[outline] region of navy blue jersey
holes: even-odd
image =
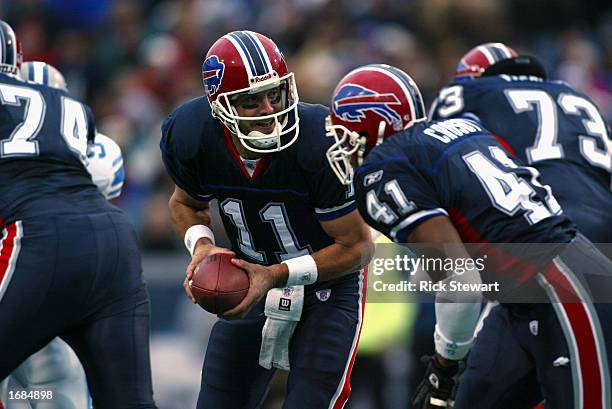
[[[368,223],[397,242],[404,242],[413,228],[426,219],[438,215],[448,215],[455,225],[464,242],[526,243],[535,242],[565,243],[574,235],[571,225],[547,187],[537,183],[537,170],[522,166],[507,155],[502,146],[479,122],[459,118],[416,125],[390,138],[373,150],[356,173],[355,186],[358,207]]]
[[[328,111],[324,106],[299,103],[299,135],[295,143],[282,151],[261,157],[252,176],[248,174],[226,128],[211,116],[211,109],[205,97],[188,101],[171,114],[162,126],[161,152],[166,168],[176,185],[198,200],[218,199],[220,212],[234,251],[242,257],[263,264],[273,264],[289,258],[314,252],[334,242],[323,230],[319,222],[334,219],[350,212],[356,208],[350,189],[340,184],[327,162],[325,154],[333,140],[326,136],[324,123]]]
[[[397,242],[406,242],[411,230],[429,218],[444,215],[450,218],[464,243],[567,243],[576,235],[573,223],[565,216],[548,188],[538,183],[536,170],[510,158],[497,139],[477,121],[456,118],[448,120],[420,123],[386,140],[369,153],[363,165],[357,170],[354,183],[358,209],[368,224]],[[558,246],[553,246],[549,252],[522,258],[523,263],[518,263],[498,252],[500,246],[484,244],[471,256],[480,257],[485,253],[489,254],[484,280],[489,281],[491,273],[517,277],[521,283],[533,276],[538,266],[549,261]],[[496,249],[494,261],[488,249]],[[520,271],[528,266],[529,271]]]
[[[568,84],[558,81],[545,81],[536,77],[499,76],[484,77],[471,81],[454,83],[440,91],[439,95],[431,110],[431,119],[443,119],[469,113],[478,116],[486,128],[498,136],[507,146],[508,150],[524,162],[538,169],[541,175],[541,181],[550,186],[565,211],[577,222],[579,229],[594,241],[609,241],[612,237],[609,227],[612,223],[612,194],[611,190],[612,146],[605,123],[596,107],[588,97],[572,89]]]
[[[79,209],[81,199],[92,197],[103,201],[83,163],[89,141],[93,141],[95,134],[92,114],[88,107],[74,99],[66,92],[30,82],[25,82],[0,73],[0,217],[5,223],[40,215]]]

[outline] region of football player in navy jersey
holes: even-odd
[[[427,374],[413,397],[413,408],[450,407],[461,359],[470,351],[454,404],[455,409],[532,408],[544,398],[549,408],[610,408],[609,364],[611,332],[609,307],[591,302],[609,296],[612,263],[589,242],[563,213],[548,187],[538,183],[537,171],[510,157],[496,137],[473,118],[458,118],[427,123],[420,91],[410,77],[399,69],[385,65],[371,65],[355,69],[341,80],[332,96],[328,132],[337,141],[328,151],[328,160],[340,180],[355,187],[358,208],[368,224],[397,242],[439,244],[438,250],[451,259],[489,256],[483,268],[473,265],[457,278],[482,288],[491,288],[489,284],[501,283],[499,292],[483,292],[488,298],[500,301],[498,306],[491,308],[473,345],[473,335],[480,309],[477,298],[453,298],[452,290],[436,294],[435,355],[428,359]],[[444,303],[445,300],[468,301],[464,303]]]
[[[0,127],[0,227],[2,231],[0,242],[0,335],[0,380],[4,378],[29,356],[58,336],[70,345],[83,365],[95,408],[155,408],[152,395],[149,355],[149,300],[142,278],[138,251],[134,232],[123,213],[100,194],[86,168],[88,147],[95,133],[91,111],[65,91],[21,80],[18,76],[21,57],[16,36],[8,24],[0,22],[2,54],[0,81],[0,114],[3,118]],[[40,402],[50,401],[49,407],[72,407],[62,391],[50,386],[44,395],[26,397]],[[42,379],[48,374],[39,372],[34,375]],[[14,396],[8,391],[9,408]]]
[[[207,256],[220,252],[236,254],[233,263],[247,271],[250,279],[250,291],[239,305],[223,314],[213,328],[206,352],[197,407],[216,409],[259,408],[276,367],[290,370],[284,408],[342,408],[350,393],[349,379],[362,320],[363,294],[363,267],[367,265],[373,250],[369,230],[357,211],[352,190],[339,183],[326,163],[325,150],[331,144],[325,134],[326,107],[299,102],[295,81],[276,45],[268,37],[249,31],[234,31],[218,39],[207,53],[202,68],[205,96],[187,102],[171,113],[162,126],[161,150],[164,163],[176,186],[169,205],[176,229],[192,256],[184,284],[188,296],[194,299],[188,286],[196,265]],[[209,200],[218,199],[221,217],[231,242],[231,249],[216,247],[209,212]]]
[[[8,401],[8,390],[37,388],[55,391],[56,397],[50,401],[27,400],[27,404],[36,409],[40,403],[47,409],[83,409],[91,407],[91,399],[88,391],[86,377],[78,358],[69,346],[58,337],[24,361],[15,371],[0,384],[0,401]],[[98,189],[108,201],[120,196],[123,184],[124,170],[121,149],[113,140],[102,134],[96,132],[95,143],[88,147],[88,159],[86,167]],[[23,62],[20,68],[20,75],[22,79],[67,91],[66,82],[63,75],[52,65],[38,61]]]
[[[565,82],[549,80],[542,65],[533,57],[522,55],[502,43],[486,43],[473,48],[460,60],[455,75],[455,81],[441,90],[431,109],[431,119],[445,119],[469,113],[476,115],[488,130],[496,135],[507,151],[540,172],[542,182],[550,186],[564,211],[577,225],[579,230],[593,242],[612,243],[612,193],[611,189],[612,157],[612,145],[606,124],[596,106],[589,97],[575,90]]]

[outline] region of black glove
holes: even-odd
[[[413,409],[451,408],[454,404],[454,398],[459,376],[464,366],[458,361],[453,361],[453,364],[449,366],[442,366],[438,361],[435,354],[434,355],[421,357],[422,364],[427,365],[425,376],[417,388],[413,396],[411,404]]]

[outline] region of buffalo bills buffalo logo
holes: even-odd
[[[379,93],[361,86],[354,84],[346,84],[340,88],[334,97],[333,104],[334,113],[339,117],[346,121],[353,122],[360,122],[365,116],[365,111],[371,110],[384,118],[389,124],[394,125],[401,123],[401,116],[391,106],[401,104],[398,98],[392,93]]]
[[[207,94],[214,95],[218,90],[221,84],[223,77],[225,64],[220,61],[216,55],[210,55],[204,62],[202,66],[202,76],[203,80],[206,90]]]

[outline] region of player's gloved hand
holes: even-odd
[[[197,303],[191,291],[190,283],[195,272],[195,270],[202,260],[211,255],[218,253],[225,253],[234,256],[236,255],[232,250],[225,248],[216,246],[203,240],[199,240],[195,247],[191,262],[188,264],[185,274],[185,278],[183,284],[184,290],[193,303]]]
[[[424,378],[417,388],[412,398],[412,409],[425,409],[452,408],[454,404],[454,397],[458,380],[462,367],[462,362],[446,360],[448,366],[440,364],[436,353],[434,355],[421,357],[421,362],[427,366]]]

